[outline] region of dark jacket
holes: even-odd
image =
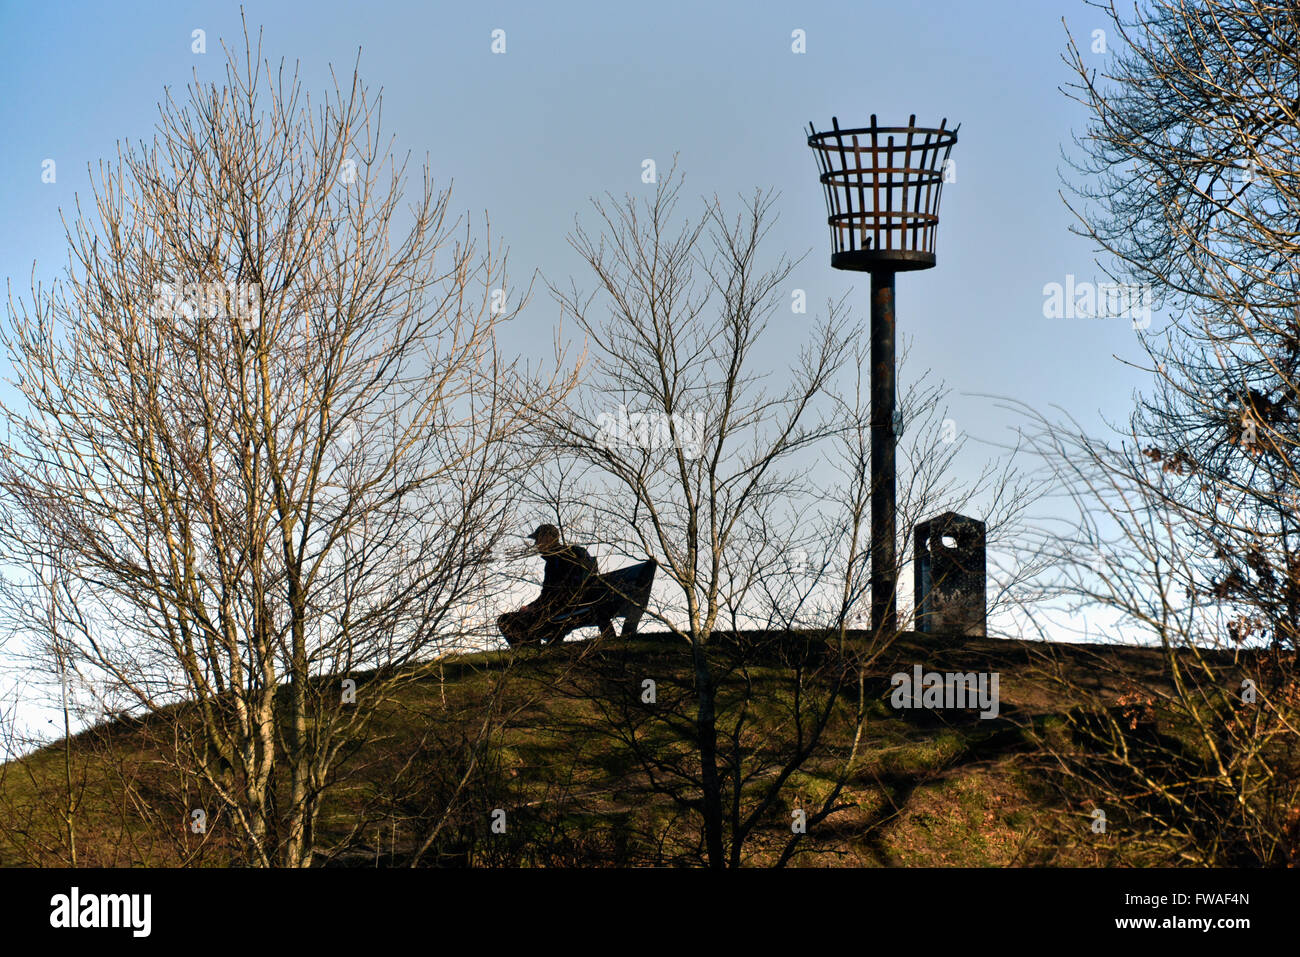
[[[544,556],[545,568],[541,594],[534,604],[540,607],[555,609],[579,600],[584,586],[590,577],[598,572],[597,562],[584,547],[573,545],[559,545],[555,551]]]

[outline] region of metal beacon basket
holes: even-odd
[[[895,632],[897,624],[895,593],[897,580],[896,515],[895,275],[899,272],[928,269],[936,266],[935,247],[942,187],[951,172],[949,154],[957,139],[957,127],[947,130],[945,118],[938,128],[917,127],[914,113],[903,127],[881,127],[872,113],[870,127],[841,129],[835,116],[830,130],[819,132],[809,123],[807,143],[815,153],[826,201],[832,244],[831,266],[837,269],[871,273],[870,351],[872,520],[872,628],[875,633]]]
[[[837,117],[832,118],[832,129],[818,133],[810,122],[808,144],[815,151],[825,192],[832,243],[832,266],[839,270],[899,272],[934,267],[939,204],[950,151],[957,140],[958,126],[947,130],[945,118],[938,128],[916,127],[914,114],[905,127],[879,127],[874,113],[869,128],[840,129]]]

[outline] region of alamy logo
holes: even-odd
[[[950,673],[924,672],[919,664],[914,666],[912,675],[902,672],[892,675],[891,680],[894,690],[891,696],[891,703],[894,708],[919,708],[934,709],[979,708],[983,719],[997,718],[999,711],[999,673]]]
[[[187,284],[158,282],[153,284],[153,302],[151,306],[151,317],[157,319],[180,316],[190,319],[201,317],[212,319],[233,318],[248,326],[260,323],[262,310],[262,289],[259,283],[238,282],[222,283],[212,282]]]
[[[82,894],[75,885],[68,894],[56,894],[51,899],[50,926],[57,928],[132,928],[134,937],[149,937],[151,930],[151,894]]]
[[[1095,283],[1088,281],[1076,282],[1074,274],[1067,274],[1065,284],[1050,282],[1043,286],[1043,316],[1050,319],[1055,318],[1131,318],[1133,329],[1147,329],[1151,323],[1151,310],[1154,303],[1154,288],[1151,284]]]
[[[680,447],[686,459],[696,459],[701,454],[705,428],[703,412],[693,414],[653,412],[629,412],[626,406],[620,405],[616,414],[601,413],[597,418],[596,424],[599,430],[598,442],[605,448],[630,448],[648,451],[676,447]]]

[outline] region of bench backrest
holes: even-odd
[[[557,616],[557,620],[589,615],[611,618],[644,612],[650,593],[658,563],[652,560],[598,575],[586,585],[581,603],[570,611]]]
[[[598,599],[599,604],[617,605],[617,610],[610,612],[611,617],[616,617],[634,609],[644,611],[657,568],[657,564],[653,559],[645,562],[613,571],[599,576],[606,595]]]

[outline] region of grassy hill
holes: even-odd
[[[319,864],[338,866],[432,865],[539,866],[699,864],[703,852],[690,781],[661,783],[643,759],[646,750],[690,771],[692,751],[668,725],[611,701],[636,694],[647,674],[658,683],[660,701],[689,704],[693,690],[689,654],[665,636],[650,634],[631,642],[578,642],[514,655],[495,651],[451,658],[413,670],[364,735],[347,744],[318,821]],[[1055,780],[1042,741],[1069,734],[1069,717],[1083,701],[1063,697],[1046,675],[1066,675],[1102,703],[1119,703],[1127,689],[1096,664],[1101,656],[1151,683],[1161,682],[1164,664],[1159,651],[907,634],[872,668],[863,736],[836,811],[810,828],[790,864],[825,866],[901,866],[1106,865],[1151,863],[1128,850],[1120,827],[1101,835],[1091,832],[1087,798]],[[231,823],[216,811],[200,836],[184,826],[190,807],[218,807],[170,757],[183,716],[175,712],[101,725],[0,768],[0,865],[68,863],[74,842],[78,864],[113,866],[197,864],[217,867],[232,862]],[[745,864],[772,864],[790,834],[791,810],[816,806],[829,792],[849,750],[856,684],[836,707],[822,746],[790,779],[746,846]],[[888,675],[915,665],[934,671],[1000,673],[1000,713],[988,720],[974,712],[892,708]],[[742,746],[761,786],[766,746],[777,760],[781,739],[789,736],[790,674],[776,659],[747,665],[731,677],[750,689]],[[492,831],[493,812],[506,811],[505,834]],[[493,700],[495,720],[484,726],[485,708]],[[740,707],[723,690],[721,708]]]

